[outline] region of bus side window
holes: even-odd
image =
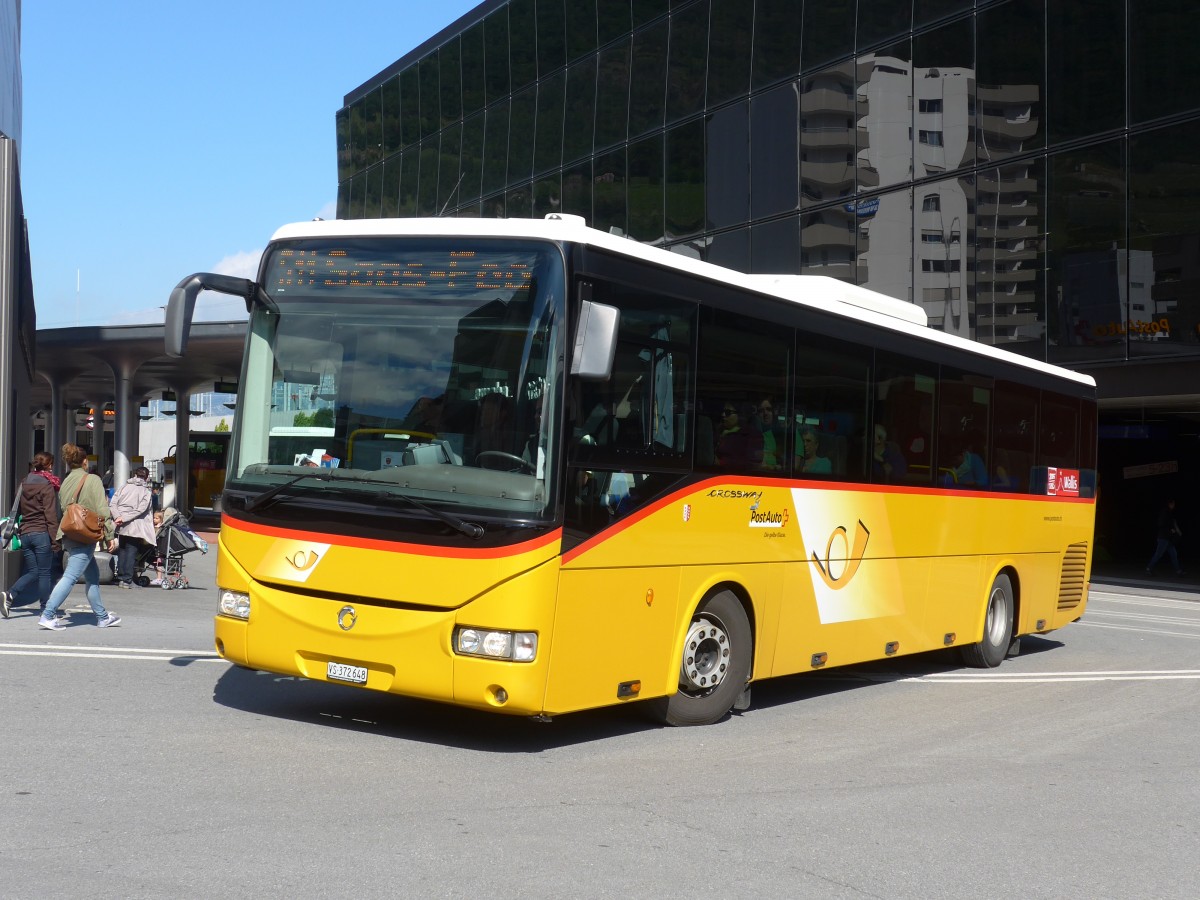
[[[877,356],[874,419],[876,426],[882,424],[886,430],[882,450],[888,459],[880,459],[879,434],[875,434],[873,480],[926,484],[933,484],[933,436],[934,396],[938,379],[936,365],[880,352]],[[896,456],[897,451],[904,460],[901,466]],[[896,475],[902,467],[903,476]]]
[[[828,338],[802,334],[798,339],[795,352],[796,364],[792,409],[787,421],[791,439],[793,472],[798,475],[823,477],[862,481],[868,479],[866,461],[870,453],[864,438],[866,428],[870,377],[870,355],[863,348]],[[806,463],[803,435],[805,429],[812,429],[816,436],[816,456],[828,460],[828,471],[823,463]]]
[[[1080,465],[1079,439],[1080,402],[1076,399],[1049,392],[1044,390],[1041,395],[1041,410],[1036,469],[1036,480],[1031,489],[1033,493],[1046,494],[1048,485],[1048,467],[1078,469]]]
[[[989,486],[990,474],[987,462],[991,459],[989,433],[991,421],[993,388],[992,379],[943,367],[939,384],[938,411],[937,470],[936,483],[942,486],[960,487],[966,489],[985,489]]]
[[[781,337],[782,328],[774,328],[722,310],[707,309],[701,322],[697,371],[697,392],[701,406],[696,417],[694,462],[697,467],[740,473],[775,471],[785,468],[788,451],[786,433],[774,428],[774,418],[787,408],[787,377],[791,347],[790,337]],[[770,405],[772,415],[769,420],[761,414],[764,405]],[[710,442],[712,449],[711,460],[706,449]]]
[[[1030,489],[1030,477],[1034,464],[1038,426],[1039,399],[1037,390],[1008,382],[1001,381],[996,384],[994,399],[992,455],[991,460],[991,486],[993,490],[1026,494]]]
[[[640,458],[653,459],[657,465],[684,464],[692,431],[687,393],[690,385],[690,363],[695,307],[692,303],[596,279],[592,285],[594,299],[621,309],[620,326],[612,373],[608,382],[584,382],[579,385],[577,402],[572,405],[572,451],[576,458],[598,465],[606,461],[627,465]]]

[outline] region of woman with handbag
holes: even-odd
[[[57,480],[52,477],[53,455],[40,451],[34,457],[32,470],[20,485],[20,533],[24,572],[8,592],[0,592],[3,616],[8,619],[11,606],[19,600],[23,591],[36,584],[38,600],[41,610],[45,610],[51,593],[54,555],[61,551],[57,536],[59,525],[59,511],[57,497]]]
[[[53,590],[47,605],[38,621],[40,627],[50,630],[62,630],[65,626],[55,615],[81,577],[85,580],[87,598],[97,618],[98,627],[114,627],[122,621],[103,607],[99,585],[99,569],[94,556],[97,541],[103,540],[109,553],[115,552],[118,546],[104,487],[99,477],[86,471],[87,452],[76,445],[69,443],[62,446],[61,457],[70,470],[62,483],[59,494],[61,513],[57,536],[68,558],[61,578]]]

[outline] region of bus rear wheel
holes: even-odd
[[[1012,640],[1014,624],[1014,606],[1011,582],[1007,575],[1001,574],[996,577],[989,593],[982,642],[962,647],[962,658],[967,665],[978,668],[992,668],[998,666],[1005,658]]]
[[[652,701],[655,717],[672,726],[704,725],[714,723],[726,715],[745,689],[750,672],[752,653],[752,639],[749,621],[739,599],[731,591],[721,591],[706,599],[695,612],[689,625],[680,662],[679,687],[674,695]]]

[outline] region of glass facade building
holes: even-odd
[[[922,305],[932,327],[1094,374],[1101,400],[1099,545],[1117,559],[1148,557],[1153,545],[1153,510],[1167,492],[1200,503],[1200,156],[1200,62],[1190,28],[1199,9],[1189,0],[592,0],[489,0],[347,95],[336,117],[339,216],[535,216],[574,212],[599,228],[746,272],[822,273]]]

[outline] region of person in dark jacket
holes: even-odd
[[[57,536],[59,524],[59,510],[57,496],[57,479],[51,477],[54,458],[50,453],[40,452],[35,455],[30,472],[20,485],[21,545],[23,557],[23,573],[8,592],[0,591],[0,605],[4,618],[9,618],[11,606],[23,604],[21,596],[26,590],[36,586],[39,605],[44,612],[53,586],[52,576],[54,556],[62,551]]]
[[[1175,517],[1175,500],[1172,498],[1167,500],[1159,515],[1157,522],[1157,541],[1154,553],[1147,565],[1145,570],[1147,575],[1151,575],[1154,567],[1163,556],[1167,555],[1177,576],[1183,574],[1180,564],[1176,547],[1182,537],[1182,533]]]

